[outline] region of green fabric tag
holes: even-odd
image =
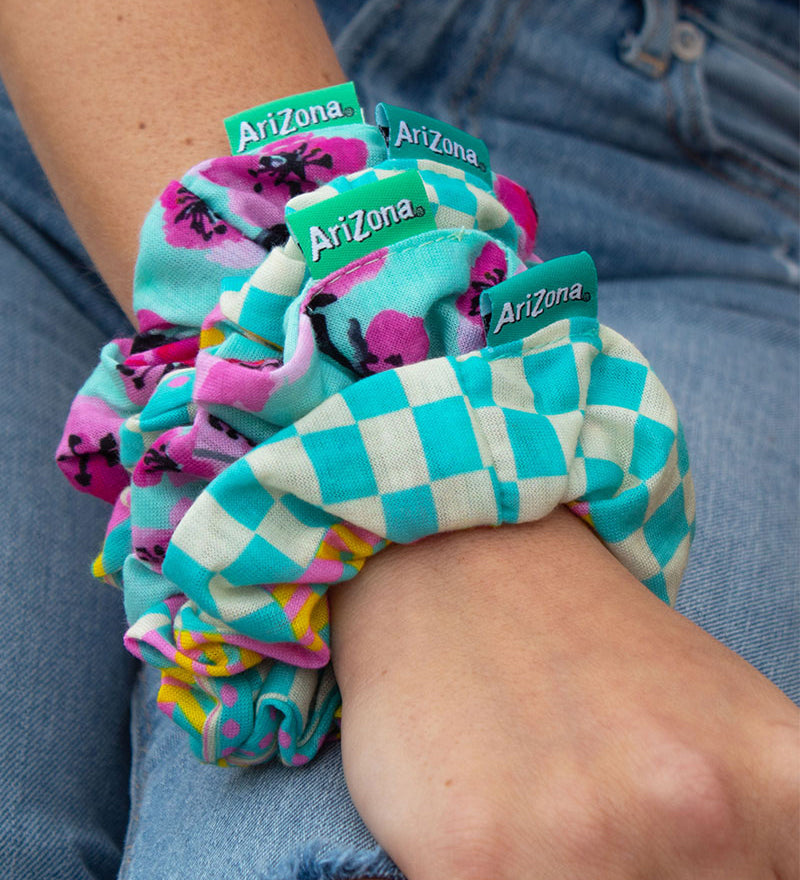
[[[317,129],[346,124],[363,123],[364,117],[352,81],[330,87],[287,97],[243,111],[225,119],[224,123],[233,155],[251,152],[269,143],[311,128]]]
[[[417,171],[409,171],[371,183],[362,185],[309,207],[287,215],[287,223],[305,256],[312,277],[321,278],[367,254],[416,234],[436,229],[432,208],[426,194],[422,179]]]
[[[594,262],[588,253],[582,252],[541,263],[481,292],[481,309],[487,333],[487,346],[497,346],[509,341],[521,339],[556,321],[576,317],[597,317],[597,276]]]
[[[376,106],[376,122],[386,136],[389,158],[404,159],[428,159],[452,166],[475,176],[491,186],[492,179],[488,149],[483,141],[446,123],[413,111],[382,103]]]

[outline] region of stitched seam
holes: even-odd
[[[523,17],[529,5],[529,0],[523,0],[518,6],[507,26],[503,41],[496,49],[496,53],[484,74],[480,79],[478,87],[467,107],[467,114],[474,119],[478,108],[488,90],[493,84],[498,72],[505,61],[507,55],[517,35],[519,23]]]
[[[451,231],[446,235],[420,243],[410,243],[395,248],[392,253],[402,253],[420,249],[447,240],[462,241],[464,234],[477,233],[487,235],[480,230],[462,228],[458,230]],[[357,262],[330,276],[324,280],[324,286],[319,288],[311,288],[315,292],[327,292],[327,285],[331,284],[348,275],[359,271],[365,267],[381,261],[385,259],[385,255],[368,259],[364,262]]]

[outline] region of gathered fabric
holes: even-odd
[[[351,578],[390,542],[409,543],[438,532],[539,519],[563,503],[586,521],[623,564],[662,600],[674,601],[694,530],[694,497],[685,442],[674,406],[646,360],[632,344],[588,315],[557,319],[521,339],[487,345],[487,292],[535,267],[536,211],[524,188],[497,174],[487,181],[435,160],[389,158],[383,134],[372,126],[353,124],[289,137],[246,155],[207,160],[167,187],[144,223],[135,283],[139,335],[110,342],[74,403],[56,456],[72,484],[113,504],[107,533],[93,573],[124,589],[128,650],[162,670],[158,706],[188,733],[193,751],[204,761],[242,765],[278,758],[288,765],[304,764],[336,730],[341,701],[331,667],[327,588]],[[411,170],[420,176],[435,227],[376,250],[316,279],[286,223],[295,213]]]

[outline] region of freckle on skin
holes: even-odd
[[[446,788],[452,785],[453,781],[452,779],[447,779],[444,784]]]
[[[190,137],[186,137],[184,140],[184,144],[188,146],[193,144],[193,139]]]
[[[141,130],[145,129],[146,127],[146,123],[142,121],[141,120],[138,124],[138,128]]]
[[[118,14],[116,18],[116,19],[118,22],[122,22],[124,20],[124,16],[122,14]]]

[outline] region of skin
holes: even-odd
[[[77,0],[69,5],[43,0],[5,0],[0,6],[0,73],[35,151],[72,223],[109,288],[132,319],[132,283],[141,221],[166,184],[206,157],[230,153],[222,121],[227,116],[283,96],[343,82],[345,78],[313,2],[270,1],[269,14],[258,0],[231,0],[222,7],[210,0],[171,0],[167,3],[111,3],[104,0]],[[303,27],[275,27],[275,22],[302,21]]]
[[[570,880],[663,880],[721,878],[798,880],[798,711],[773,685],[741,659],[657,600],[625,571],[582,523],[560,509],[540,523],[438,536],[407,547],[394,546],[373,560],[353,583],[332,591],[336,668],[344,699],[342,747],[348,786],[368,826],[411,880]],[[230,0],[223,16],[209,0],[187,0],[118,6],[99,0],[5,0],[0,6],[0,70],[43,167],[99,270],[128,314],[139,226],[164,184],[203,158],[228,152],[221,120],[227,115],[277,97],[342,81],[342,72],[311,2],[271,2],[269,17],[258,0]],[[303,21],[303,27],[273,28],[273,21]]]
[[[797,880],[800,768],[797,707],[750,665],[649,593],[611,555],[584,524],[562,508],[541,522],[436,536],[411,546],[392,547],[370,562],[352,585],[333,593],[334,664],[343,695],[343,761],[350,792],[367,825],[411,880],[712,880]]]

